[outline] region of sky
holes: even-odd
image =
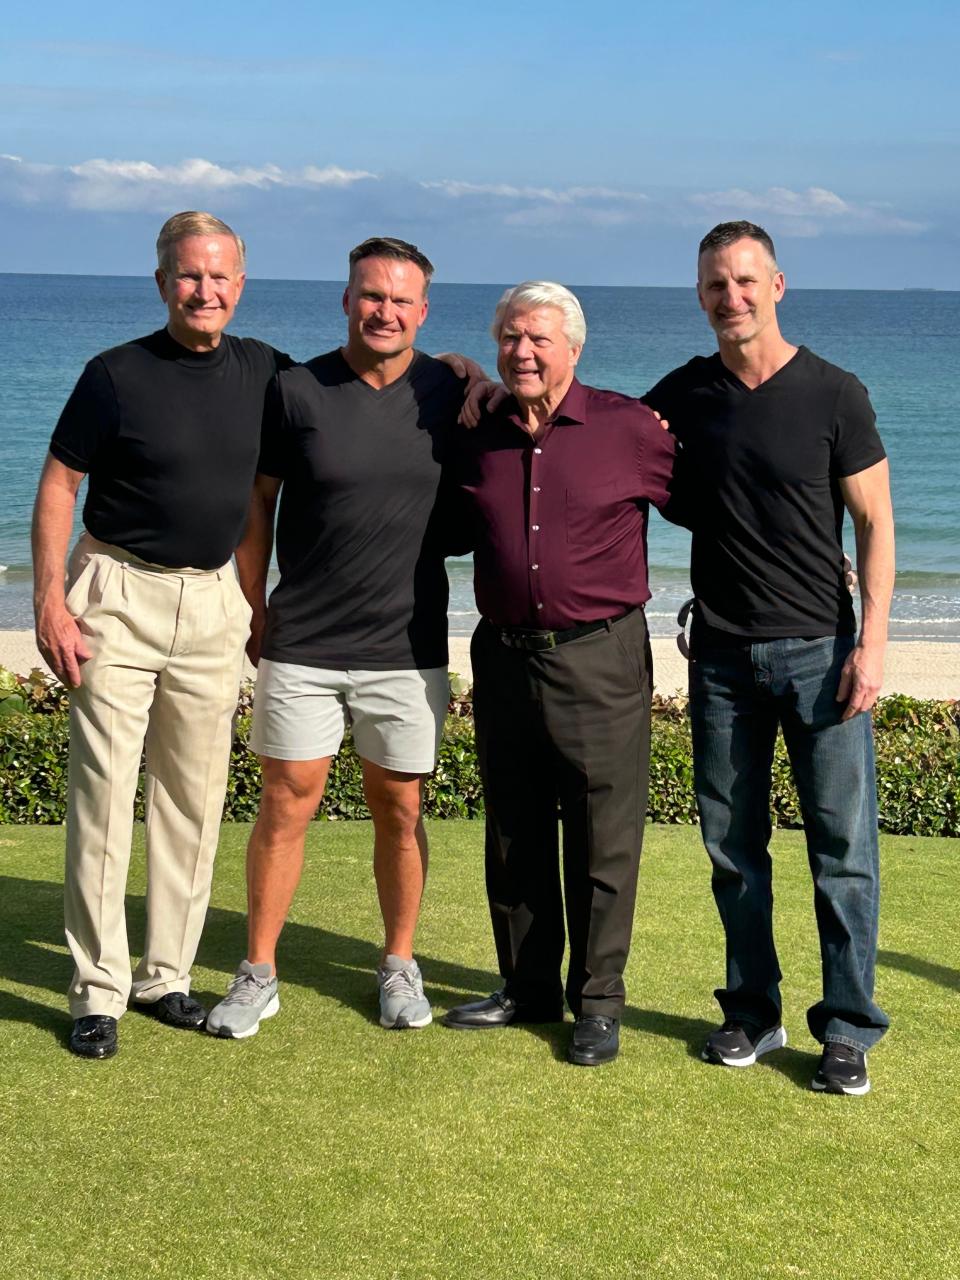
[[[348,248],[370,234],[396,235],[418,243],[437,264],[437,280],[511,283],[523,278],[551,278],[570,284],[687,285],[694,279],[697,241],[718,221],[745,217],[767,227],[792,286],[830,288],[960,288],[960,79],[956,72],[960,6],[935,0],[805,3],[577,3],[408,4],[248,3],[163,7],[47,1],[7,12],[0,60],[0,271],[150,274],[158,226],[180,208],[205,208],[228,221],[248,241],[250,276],[342,280]]]

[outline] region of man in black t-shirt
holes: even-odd
[[[35,511],[33,550],[38,646],[55,674],[72,689],[64,922],[75,969],[68,993],[74,1025],[69,1047],[80,1056],[105,1059],[117,1051],[116,1024],[132,994],[134,1005],[179,1028],[202,1027],[206,1011],[189,996],[190,973],[206,911],[227,777],[231,729],[250,614],[229,561],[244,527],[258,457],[265,392],[277,370],[290,362],[264,343],[223,335],[244,287],[244,245],[228,226],[207,213],[188,212],[170,218],[159,234],[156,280],[169,314],[167,328],[100,354],[87,365],[56,426],[39,485]],[[143,959],[131,975],[124,912],[124,894],[140,758],[146,744],[147,925]],[[64,569],[78,488],[89,477],[82,535],[70,558],[65,596]]]
[[[879,887],[876,792],[870,710],[879,693],[894,568],[893,525],[887,464],[866,392],[856,378],[782,338],[775,311],[786,287],[768,234],[750,222],[715,227],[701,243],[697,294],[720,343],[717,356],[695,359],[659,382],[644,399],[668,420],[683,446],[681,478],[694,518],[691,577],[696,599],[691,645],[690,697],[696,790],[704,841],[713,863],[713,888],[728,942],[726,986],[716,992],[726,1021],[706,1039],[704,1059],[739,1068],[787,1042],[781,1019],[780,972],[773,940],[769,800],[772,758],[778,726],[782,728],[799,794],[813,878],[823,967],[823,998],[807,1012],[810,1031],[824,1047],[813,1089],[859,1095],[870,1089],[865,1055],[889,1024],[873,998]],[[844,507],[853,516],[863,610],[859,637],[844,577],[841,529]]]
[[[330,765],[348,725],[363,764],[364,791],[374,826],[374,870],[386,937],[378,977],[381,1024],[391,1028],[425,1027],[432,1019],[412,947],[427,867],[427,845],[420,814],[423,776],[433,770],[449,694],[447,671],[447,583],[436,513],[444,433],[456,423],[464,386],[447,366],[413,349],[428,310],[427,290],[433,267],[413,244],[379,237],[354,248],[343,303],[348,320],[347,345],[281,374],[270,396],[268,423],[247,533],[236,555],[242,584],[254,610],[250,654],[259,667],[250,746],[262,757],[262,802],[248,850],[248,951],[224,1000],[211,1011],[206,1030],[225,1038],[244,1038],[279,1010],[275,949],[302,870],[305,831],[322,797]],[[277,545],[280,580],[266,609],[265,590],[278,495]]]

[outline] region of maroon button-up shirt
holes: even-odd
[[[474,549],[476,599],[481,614],[498,625],[559,630],[615,615],[649,600],[646,547],[649,503],[663,510],[670,501],[676,442],[642,403],[621,394],[587,387],[574,380],[538,442],[525,430],[512,397],[458,440],[454,475],[469,518],[469,533]]]

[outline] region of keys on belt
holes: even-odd
[[[522,628],[498,627],[500,641],[507,647],[534,652],[546,651],[568,642],[605,629],[609,631],[612,626],[636,610],[631,609],[609,618],[588,622],[563,630],[541,630]]]

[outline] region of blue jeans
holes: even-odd
[[[809,1029],[818,1042],[837,1041],[867,1050],[881,1038],[889,1021],[873,1000],[879,901],[879,863],[875,769],[870,715],[863,713],[841,722],[842,705],[835,700],[841,669],[855,642],[852,637],[789,639],[697,650],[689,670],[695,784],[703,838],[713,865],[713,891],[726,936],[726,987],[715,992],[725,1016],[764,1028],[781,1021],[780,970],[773,939],[770,793],[772,762],[778,724],[782,729],[799,797],[814,888],[823,973],[823,998],[807,1012]]]

